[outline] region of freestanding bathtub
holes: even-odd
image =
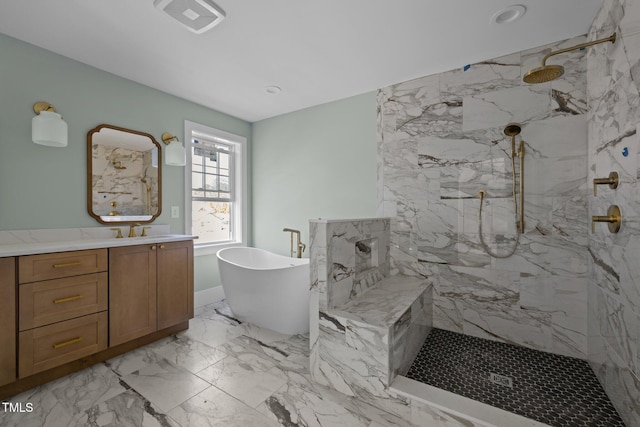
[[[309,333],[309,312],[310,280],[309,259],[301,259],[282,256],[261,249],[248,247],[224,248],[217,252],[219,272],[224,292],[233,313],[240,320],[285,334]]]

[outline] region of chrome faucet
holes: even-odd
[[[291,232],[290,245],[290,254],[293,258],[294,248],[293,240],[293,236],[295,233],[297,237],[296,252],[296,258],[302,258],[302,254],[306,248],[305,244],[301,242],[300,231],[298,230],[288,228],[283,228],[283,232]]]

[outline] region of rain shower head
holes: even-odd
[[[524,83],[535,84],[548,82],[560,78],[564,73],[564,67],[557,65],[546,65],[546,62],[549,57],[601,43],[608,42],[616,43],[616,33],[614,32],[611,36],[606,38],[588,42],[547,54],[543,59],[541,67],[530,70],[524,75],[523,79]]]
[[[523,81],[530,84],[535,84],[548,82],[560,78],[564,73],[564,67],[559,65],[545,65],[531,70],[527,72],[523,78]]]

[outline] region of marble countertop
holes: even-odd
[[[363,322],[374,326],[385,327],[392,326],[410,308],[413,303],[430,285],[427,280],[413,277],[397,275],[385,278],[363,294],[343,305],[329,311],[345,318]]]
[[[78,228],[74,229],[26,230],[0,231],[0,257],[5,257],[90,249],[116,247],[177,241],[192,240],[194,236],[179,234],[171,234],[167,225],[153,225],[147,230],[148,236],[131,238],[126,237],[128,233],[128,226],[121,226],[124,238],[116,238],[116,232],[107,227]],[[141,228],[136,226],[136,233],[141,234]]]

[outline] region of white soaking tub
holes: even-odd
[[[226,298],[233,313],[240,320],[285,334],[300,334],[309,332],[309,310],[310,280],[309,259],[284,257],[261,249],[248,247],[224,248],[217,252],[220,277]]]

